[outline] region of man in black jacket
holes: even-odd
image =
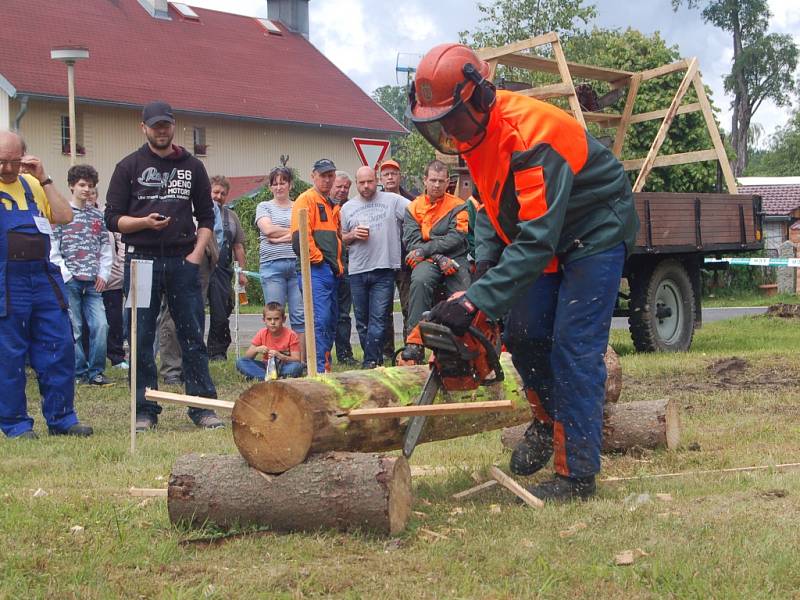
[[[182,354],[185,390],[188,395],[216,398],[216,391],[210,376],[206,348],[203,340],[204,322],[204,306],[199,283],[199,265],[212,235],[214,216],[208,175],[202,163],[182,147],[172,144],[175,131],[175,121],[171,107],[166,102],[156,101],[144,107],[141,128],[148,142],[118,163],[109,184],[105,217],[109,231],[120,231],[127,247],[124,275],[124,288],[127,296],[130,286],[130,264],[132,259],[152,261],[153,277],[149,306],[138,310],[137,348],[137,408],[136,431],[145,431],[156,426],[161,406],[144,398],[145,387],[157,389],[158,385],[153,345],[162,292],[166,294],[169,310],[173,317]],[[213,411],[189,408],[189,417],[200,428],[217,428],[225,426]]]

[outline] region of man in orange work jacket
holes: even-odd
[[[299,195],[293,205],[290,228],[293,248],[298,258],[298,275],[301,291],[304,295],[309,290],[303,290],[299,264],[300,257],[299,234],[299,209],[308,208],[309,253],[313,304],[317,371],[321,373],[331,371],[330,352],[334,342],[338,313],[338,286],[344,271],[342,259],[342,241],[340,232],[339,207],[328,198],[335,179],[336,166],[330,159],[320,159],[313,164],[312,175],[313,187]]]
[[[555,106],[508,91],[497,91],[488,78],[489,66],[464,45],[442,44],[429,51],[418,65],[408,114],[422,135],[440,151],[464,157],[484,205],[476,215],[475,234],[476,279],[462,296],[442,302],[431,311],[431,319],[463,335],[480,311],[493,319],[505,318],[505,344],[523,381],[534,418],[523,440],[512,454],[511,471],[527,475],[540,470],[554,457],[555,477],[531,488],[533,494],[547,501],[587,498],[595,493],[595,475],[599,472],[605,377],[604,354],[626,252],[632,249],[638,225],[629,182],[620,162],[573,118]]]
[[[468,252],[467,236],[468,222],[467,207],[463,200],[446,192],[449,181],[447,166],[439,160],[435,160],[427,165],[423,179],[426,193],[417,197],[407,206],[403,226],[403,242],[407,251],[405,262],[412,269],[409,296],[407,325],[410,332],[402,356],[404,364],[422,363],[424,359],[424,349],[414,329],[424,312],[430,310],[436,286],[443,283],[450,295],[467,289],[470,281],[467,256]]]

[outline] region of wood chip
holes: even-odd
[[[497,481],[493,479],[492,480],[486,481],[468,489],[457,493],[451,496],[456,500],[465,498],[490,488],[497,485]]]
[[[419,466],[410,466],[412,476],[420,476],[437,475],[448,474],[452,469],[444,466],[435,466],[421,465]]]
[[[425,519],[428,517],[428,514],[420,511],[412,511],[412,514],[420,518]]]
[[[491,466],[491,473],[495,480],[522,500],[529,506],[536,508],[544,508],[544,502],[535,496],[495,466]]]
[[[130,495],[138,497],[167,497],[169,491],[165,488],[141,488],[131,487],[129,490]]]
[[[75,525],[70,528],[70,533],[74,535],[78,535],[83,533],[85,529],[84,528],[84,527],[79,525]]]
[[[420,533],[433,539],[434,541],[439,540],[448,540],[449,538],[445,535],[441,534],[425,528],[420,528],[419,531]]]
[[[461,507],[455,507],[450,511],[449,515],[459,515],[464,514],[465,510]]]
[[[634,564],[635,560],[641,557],[648,556],[648,553],[639,548],[632,550],[626,550],[615,555],[615,564],[618,566],[628,566]]]
[[[673,498],[671,494],[667,493],[656,493],[655,496],[658,500],[665,502],[672,502]]]
[[[48,495],[48,493],[41,488],[39,488],[31,495],[35,498],[38,498],[43,497]]]
[[[587,528],[587,524],[583,522],[579,522],[566,529],[559,532],[559,536],[562,538],[570,537],[575,534],[579,531]]]
[[[492,504],[489,508],[489,512],[493,514],[500,514],[502,511],[500,505],[496,504]]]

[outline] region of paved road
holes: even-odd
[[[703,322],[707,323],[750,315],[766,313],[766,307],[734,307],[732,308],[703,308]],[[257,331],[263,326],[260,315],[240,315],[240,332],[239,337],[241,346],[247,347]],[[397,333],[402,331],[402,318],[400,313],[394,313],[396,339],[398,348],[402,341]],[[612,328],[617,329],[628,329],[627,318],[618,317],[613,319]],[[357,345],[358,339],[354,321],[351,337],[351,342]],[[231,316],[231,330],[233,336],[234,326],[234,317]]]

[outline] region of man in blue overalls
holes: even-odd
[[[80,424],[73,408],[74,394],[74,347],[64,285],[58,268],[49,261],[51,223],[68,223],[72,218],[72,209],[47,176],[40,159],[26,154],[25,141],[15,133],[0,130],[0,358],[0,381],[6,387],[0,397],[0,428],[7,437],[35,439],[33,420],[27,413],[25,364],[27,356],[37,375],[42,402],[42,410],[51,435],[91,436],[93,431],[91,427]]]

